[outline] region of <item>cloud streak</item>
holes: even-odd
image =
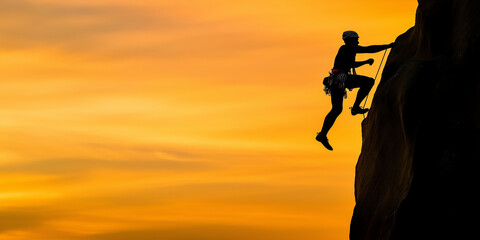
[[[16,164],[0,165],[0,172],[9,173],[22,173],[45,174],[69,174],[85,172],[97,170],[103,170],[107,169],[112,170],[147,171],[155,171],[159,172],[166,171],[189,171],[207,168],[208,165],[204,163],[194,162],[184,162],[156,159],[147,161],[143,160],[121,161],[109,161],[98,159],[51,159],[47,160],[40,160],[32,162],[27,162]]]
[[[2,47],[8,49],[19,47],[29,48],[34,47],[53,48],[57,47],[73,51],[87,51],[98,50],[108,46],[108,42],[102,42],[102,36],[119,32],[146,30],[159,27],[166,28],[175,28],[171,20],[166,17],[161,17],[158,13],[153,19],[152,14],[146,14],[147,9],[138,9],[112,5],[113,6],[93,6],[71,5],[67,3],[43,3],[21,0],[17,1],[9,0],[0,2],[0,14],[10,21],[3,21],[0,27],[0,31],[4,37],[2,37]]]

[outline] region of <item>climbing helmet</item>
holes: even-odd
[[[344,40],[348,38],[359,38],[358,34],[354,31],[345,31],[342,36],[343,41]]]

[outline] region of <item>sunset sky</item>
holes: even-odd
[[[379,0],[170,0],[0,0],[0,195],[0,240],[269,240],[348,240],[349,224],[354,205],[354,170],[361,146],[361,116],[352,117],[347,109],[354,103],[355,89],[344,103],[344,111],[329,134],[330,142],[336,151],[328,152],[314,138],[330,108],[330,100],[323,92],[322,81],[332,67],[336,52],[343,43],[341,35],[344,30],[355,30],[360,34],[360,45],[387,44],[414,25],[417,1]],[[359,68],[357,73],[374,77],[383,53],[356,56],[357,60],[376,59],[375,65]]]

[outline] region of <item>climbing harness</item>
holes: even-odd
[[[376,79],[379,73],[380,69],[382,65],[388,49],[385,49],[385,51],[380,64],[374,79],[376,82]],[[363,106],[364,109],[367,102],[369,95],[368,93],[365,99],[365,102]],[[363,113],[363,117],[365,120],[366,116],[365,118],[365,113]]]
[[[325,87],[324,86],[324,91],[329,97],[332,93],[332,91],[338,92],[343,92],[343,96],[346,100],[347,96],[347,93],[345,89],[346,85],[347,76],[347,72],[341,71],[343,70],[333,69],[329,74],[329,76],[325,78],[324,79],[323,83]]]

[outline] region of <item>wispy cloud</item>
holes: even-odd
[[[106,6],[95,6],[76,4],[69,4],[68,2],[56,3],[28,1],[22,0],[17,1],[7,0],[0,3],[0,13],[4,21],[0,25],[0,31],[2,35],[2,48],[6,49],[19,48],[56,48],[78,52],[85,51],[99,50],[108,46],[109,42],[103,42],[101,37],[114,33],[130,31],[135,32],[159,27],[166,28],[175,28],[171,19],[160,16],[160,13],[156,13],[155,17],[146,9],[112,5]]]
[[[6,210],[0,210],[0,219],[8,219],[8,221],[1,221],[0,228],[0,233],[11,230],[20,229],[27,229],[36,227],[40,226],[44,222],[59,217],[60,215],[50,209],[44,209],[36,207],[13,207]]]
[[[15,164],[9,164],[0,166],[0,172],[9,173],[24,173],[43,174],[66,174],[66,175],[91,171],[106,170],[153,171],[161,172],[164,171],[174,171],[178,172],[188,170],[200,170],[208,165],[204,163],[194,162],[186,162],[157,159],[152,159],[147,161],[143,160],[119,161],[120,160],[114,161],[87,159],[52,159],[48,160],[39,160],[32,162],[26,162]]]
[[[256,238],[258,236],[263,236],[264,238],[268,238],[282,240],[291,240],[298,239],[311,240],[320,238],[325,239],[331,238],[333,236],[327,234],[312,236],[311,231],[317,231],[313,229],[291,229],[285,228],[281,230],[270,228],[250,226],[215,225],[193,225],[191,226],[187,226],[175,228],[154,229],[123,231],[101,234],[85,237],[85,239],[104,240],[125,240],[136,239],[140,240],[153,239],[175,240],[180,239],[190,239],[193,235],[195,239],[204,240],[223,240],[227,239],[234,240],[240,240]]]

